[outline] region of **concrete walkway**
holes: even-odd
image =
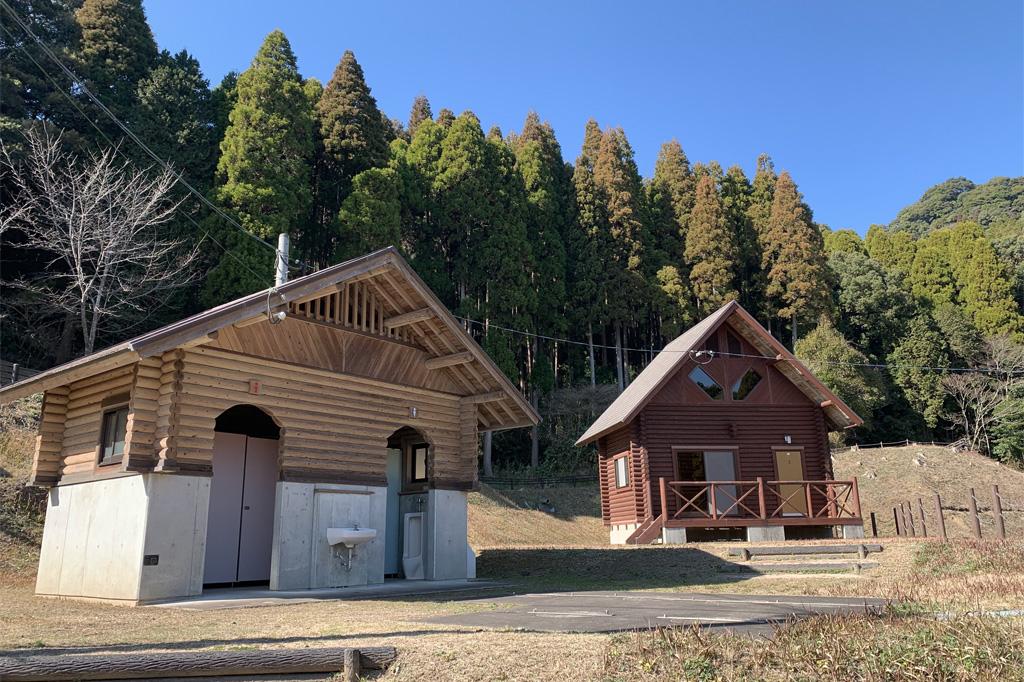
[[[879,610],[885,602],[879,599],[788,596],[765,596],[668,592],[569,592],[563,593],[529,594],[506,597],[475,599],[466,603],[498,604],[506,609],[433,617],[422,621],[439,624],[536,631],[579,632],[610,632],[698,624],[703,626],[750,632],[770,632],[772,624],[809,615],[827,613],[861,613],[868,609]]]
[[[273,591],[264,587],[219,588],[205,590],[200,596],[146,604],[150,608],[176,608],[196,610],[212,610],[305,603],[323,600],[363,600],[440,595],[456,596],[459,592],[470,594],[484,590],[491,590],[503,587],[500,582],[479,580],[416,581],[394,580],[381,584],[352,587],[283,591]]]

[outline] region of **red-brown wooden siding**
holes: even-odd
[[[658,479],[676,480],[673,446],[716,448],[726,446],[738,448],[737,480],[777,479],[773,448],[802,449],[805,480],[823,480],[832,478],[830,456],[823,410],[773,367],[773,358],[719,357],[701,366],[726,391],[722,400],[712,400],[688,377],[695,364],[688,361],[663,385],[633,421],[599,440],[603,521],[607,524],[633,523],[661,513]],[[745,400],[731,400],[731,386],[751,367],[762,376],[762,380]],[[631,487],[618,489],[614,485],[614,458],[628,451],[631,457]],[[724,326],[719,332],[719,348],[726,352],[728,342]],[[757,351],[740,338],[743,355],[758,355]],[[785,435],[790,435],[791,443],[785,443]]]

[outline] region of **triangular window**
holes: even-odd
[[[734,383],[732,389],[732,400],[742,400],[748,397],[750,394],[760,382],[762,378],[754,369],[748,369],[741,378]]]
[[[706,393],[711,398],[717,400],[722,400],[724,393],[723,389],[709,374],[699,367],[695,367],[689,374],[690,379]]]

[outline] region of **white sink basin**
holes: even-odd
[[[326,530],[328,542],[331,546],[341,544],[349,548],[365,543],[372,540],[376,537],[377,533],[376,529],[350,527],[342,528],[329,528]]]

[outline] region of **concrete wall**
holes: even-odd
[[[469,549],[467,537],[467,493],[462,491],[430,490],[428,494],[427,515],[427,552],[425,574],[428,580],[466,579],[468,571],[468,560],[467,553]]]
[[[207,478],[153,474],[143,474],[57,487],[50,490],[36,588],[37,594],[97,598],[132,602],[201,593],[209,483]],[[158,555],[156,565],[143,566],[143,555]]]
[[[625,524],[613,524],[610,529],[610,544],[616,545],[620,545],[624,544],[631,534],[638,528],[639,524],[635,523],[627,523]]]
[[[277,485],[270,588],[277,590],[363,585],[383,582],[386,535],[386,488],[382,487],[313,483],[279,482]],[[335,555],[326,539],[326,529],[332,527],[350,527],[355,524],[362,528],[375,528],[379,533],[374,540],[358,546],[353,551],[351,569],[345,570],[343,558],[348,554],[342,547],[342,557]]]

